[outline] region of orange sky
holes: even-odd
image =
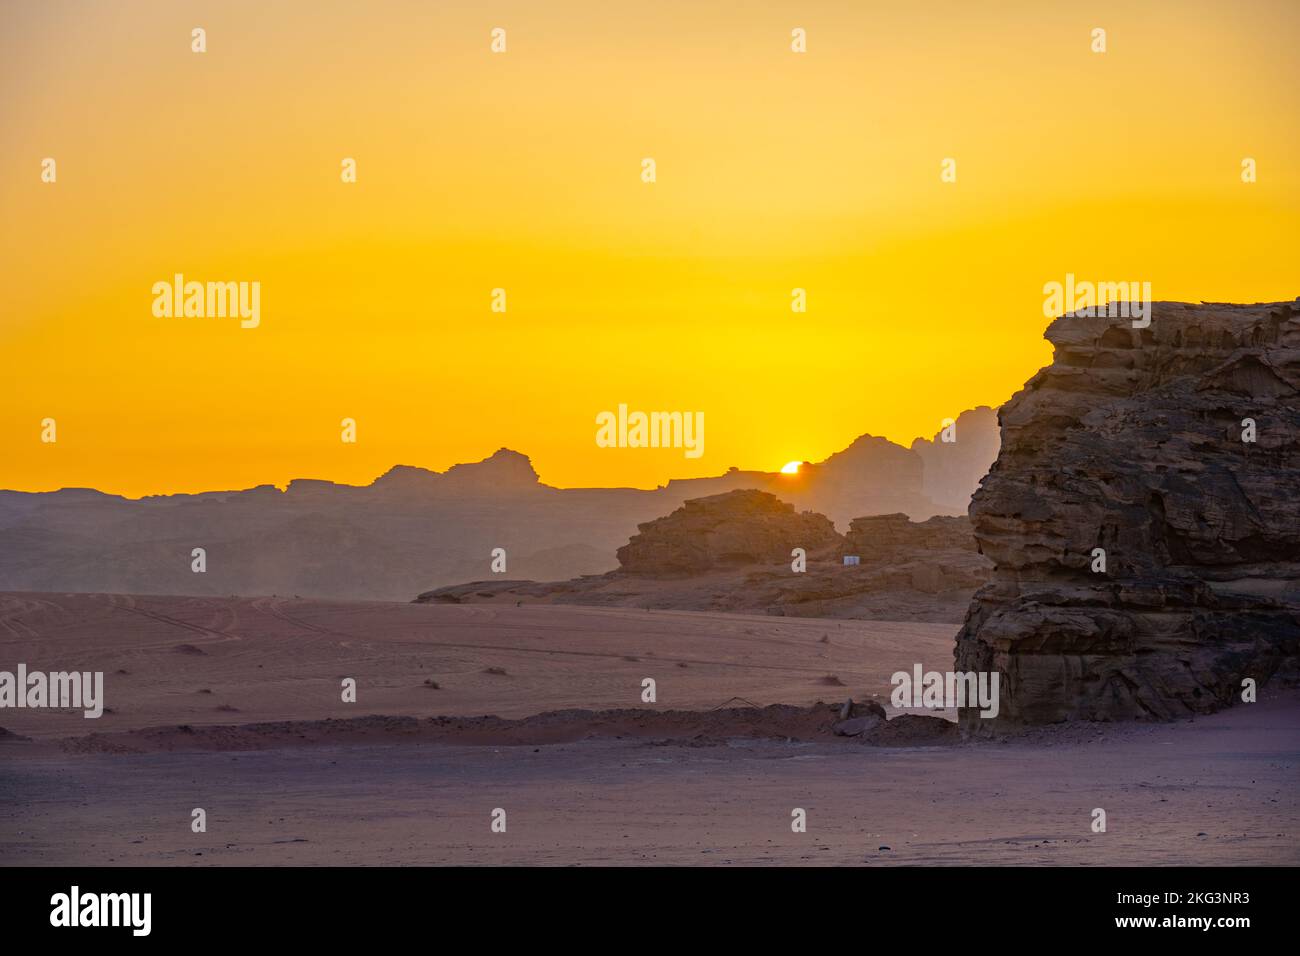
[[[1150,281],[1155,299],[1288,300],[1300,292],[1295,222],[1300,218],[1300,5],[1293,2],[934,3],[463,2],[8,2],[0,5],[0,487],[34,490],[83,485],[131,495],[237,487],[309,476],[364,484],[397,462],[440,469],[508,446],[527,453],[548,484],[652,486],[671,478],[821,459],[866,431],[906,443],[966,408],[1003,401],[1048,360],[1042,286],[1051,280]],[[705,412],[705,453],[597,447],[595,416],[622,403],[634,409]],[[261,323],[153,316],[151,286],[180,272],[190,279],[261,282]],[[507,28],[507,53],[489,52],[492,27]],[[790,312],[791,288],[807,288],[808,312]],[[358,182],[340,182],[342,157],[357,158]],[[808,53],[790,52],[791,28],[807,30]],[[1107,29],[1107,53],[1090,52],[1090,30]],[[1257,160],[1258,182],[1241,183],[1241,158]],[[207,29],[207,53],[189,51],[194,26]],[[358,421],[358,442],[340,442],[342,418]],[[507,313],[489,311],[494,287],[507,289]],[[657,183],[641,182],[641,158],[657,160]],[[943,158],[957,159],[957,183],[940,182]],[[57,183],[41,183],[42,158],[57,160]],[[57,420],[58,442],[40,441],[45,417]]]

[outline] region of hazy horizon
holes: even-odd
[[[296,475],[281,481],[262,481],[246,486],[224,488],[210,487],[177,489],[165,491],[145,491],[129,494],[97,486],[70,484],[49,488],[18,488],[0,487],[0,491],[37,494],[68,490],[92,490],[133,500],[162,496],[242,491],[270,485],[283,492],[295,481],[322,481],[348,487],[369,487],[397,468],[410,468],[442,475],[455,466],[481,464],[503,451],[516,453],[529,460],[536,473],[536,464],[527,450],[503,445],[478,457],[452,463],[440,469],[405,461],[394,462],[372,477],[358,481],[344,481],[312,474]],[[720,477],[733,468],[743,472],[780,473],[781,467],[750,467],[742,465],[727,465],[705,475],[673,475],[654,485],[560,485],[547,480],[546,476],[537,471],[538,484],[560,490],[634,490],[651,491],[662,488],[675,481]],[[933,435],[919,435],[910,442],[900,443],[885,439],[900,448],[909,449],[914,441],[934,441],[937,433]],[[831,451],[832,456],[862,438],[884,438],[863,432],[849,440],[844,447]],[[958,412],[957,418],[964,414],[990,406],[979,406]],[[815,464],[820,462],[805,458],[799,464]],[[990,408],[996,413],[997,405]]]

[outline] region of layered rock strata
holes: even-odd
[[[956,643],[956,670],[1001,672],[1001,702],[997,726],[1077,719],[1168,718],[1211,711],[1241,700],[1246,680],[1262,685],[1280,669],[1293,670],[1300,645],[1300,304],[1282,303],[1250,305],[1154,303],[1149,327],[1136,329],[1128,319],[1064,315],[1045,332],[1055,347],[1055,358],[1001,409],[1000,455],[972,500],[970,512],[979,549],[994,562],[993,580],[975,595]],[[992,729],[969,708],[960,718],[967,731]]]

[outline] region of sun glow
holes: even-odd
[[[791,461],[786,464],[780,469],[782,474],[798,474],[802,462],[798,461]]]
[[[790,443],[820,462],[866,433],[907,446],[968,407],[1001,404],[1051,359],[1045,282],[1147,282],[1163,301],[1284,301],[1300,287],[1293,226],[1300,204],[1300,96],[1295,49],[1300,3],[1095,0],[1088,6],[1114,42],[1100,55],[1071,4],[971,3],[808,4],[808,53],[793,53],[787,2],[752,0],[740,25],[730,4],[612,4],[591,0],[508,4],[509,51],[496,55],[477,4],[315,3],[208,4],[207,53],[191,51],[191,26],[157,12],[176,4],[0,3],[0,334],[0,488],[40,491],[79,486],[127,496],[242,488],[306,477],[366,485],[398,462],[441,471],[508,447],[527,455],[547,486],[654,488],[669,481],[761,468]],[[631,408],[691,410],[709,423],[698,459],[674,449],[611,449],[593,441],[596,414],[627,399]],[[1088,110],[1150,142],[1180,144],[1162,163],[1136,150],[1064,150]],[[208,317],[206,292],[247,282],[246,316]],[[205,289],[203,312],[159,300],[178,274]],[[164,153],[151,147],[164,115],[194,120]],[[672,362],[646,359],[648,336],[683,350]],[[339,441],[344,416],[357,422],[358,442]],[[58,442],[40,441],[44,418],[57,419]],[[1258,160],[1258,182],[1242,181],[1244,158]],[[642,181],[642,159],[656,159],[656,183]],[[43,180],[45,158],[57,161],[57,180]]]

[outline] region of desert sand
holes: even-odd
[[[25,661],[29,669],[103,671],[108,714],[91,721],[74,711],[0,710],[0,728],[42,740],[161,724],[227,724],[387,715],[495,715],[518,718],[563,708],[640,708],[643,678],[657,680],[657,709],[709,709],[738,697],[755,704],[801,704],[888,693],[890,674],[918,663],[946,670],[951,661],[954,625],[779,618],[769,616],[562,606],[458,606],[256,598],[197,598],[36,593],[0,595],[0,670]],[[357,680],[357,703],[342,703],[341,679]]]
[[[953,627],[605,608],[465,606],[99,595],[10,594],[0,598],[0,668],[103,670],[109,714],[92,722],[77,712],[3,710],[0,725],[14,735],[0,741],[0,864],[687,864],[818,863],[1297,864],[1300,855],[1300,694],[1266,687],[1258,704],[1166,724],[1087,724],[1045,728],[1003,740],[883,747],[829,735],[819,702],[886,694],[894,670],[951,666]],[[358,703],[340,701],[341,678],[358,680]],[[658,702],[641,703],[641,681],[656,678]],[[207,811],[207,833],[191,832],[191,810]],[[1107,833],[1092,833],[1092,810],[1107,810]],[[793,809],[807,811],[807,833],[791,832]],[[507,811],[506,833],[490,830],[496,808]],[[724,704],[789,708],[713,710]]]

